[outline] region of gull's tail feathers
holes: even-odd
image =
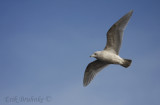
[[[126,68],[130,66],[132,62],[132,60],[128,59],[124,59],[124,60],[123,64],[120,65]]]

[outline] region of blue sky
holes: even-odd
[[[160,49],[159,47],[160,43],[160,32],[159,28],[160,24],[160,16],[159,12],[160,8],[160,2],[157,0],[91,0],[14,0],[0,0],[0,50],[0,104],[7,105],[40,105],[38,104],[45,105],[159,105],[160,89],[160,74],[159,67]],[[89,62],[93,61],[95,59],[89,57],[94,51],[101,50],[105,47],[106,39],[106,33],[110,27],[115,22],[126,13],[130,11],[132,8],[134,12],[125,31],[122,46],[120,52],[120,56],[124,58],[128,58],[133,60],[132,65],[126,69],[120,66],[111,65],[98,74],[88,86],[84,88],[82,84],[84,71]],[[35,102],[22,102],[18,103],[5,100],[8,96],[10,100],[14,97],[28,97],[26,98],[35,97],[40,97],[51,97],[49,102],[45,101],[43,103]]]

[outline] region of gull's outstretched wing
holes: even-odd
[[[114,24],[112,26],[107,33],[107,43],[104,49],[105,50],[111,51],[116,54],[119,54],[119,52],[122,40],[123,34],[123,32],[131,16],[132,16],[133,10],[132,10],[126,14],[121,18]]]
[[[84,76],[83,82],[83,86],[87,86],[98,72],[102,70],[102,69],[108,65],[110,65],[108,63],[98,60],[96,60],[92,62],[88,64],[88,65],[85,71]]]

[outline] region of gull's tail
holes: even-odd
[[[130,66],[132,62],[132,60],[128,59],[124,59],[124,60],[123,64],[120,65],[126,68]]]

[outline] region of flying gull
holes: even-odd
[[[88,65],[85,71],[84,76],[83,82],[83,86],[87,86],[95,76],[96,74],[102,70],[102,69],[110,64],[117,64],[122,66],[126,68],[129,67],[132,61],[133,60],[128,59],[124,59],[119,56],[119,52],[122,40],[123,34],[123,32],[131,16],[132,16],[133,10],[132,10],[126,14],[121,18],[114,24],[112,26],[107,33],[107,42],[105,47],[104,50],[100,51],[97,51],[90,56],[96,58],[96,60],[88,64]]]

